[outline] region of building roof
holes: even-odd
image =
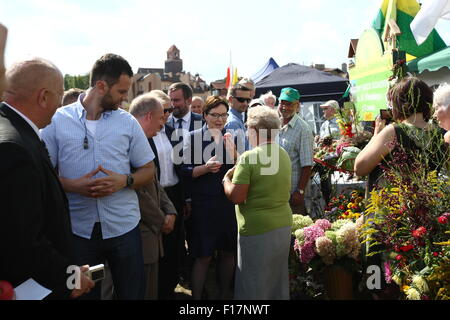
[[[211,83],[211,87],[215,89],[225,89],[226,84],[225,81],[221,80],[217,81]]]
[[[162,78],[164,74],[164,69],[160,68],[139,68],[137,73],[140,74],[146,75],[152,73],[158,73],[160,76]]]
[[[181,51],[174,45],[172,45],[168,50],[167,52],[169,53],[171,52],[176,52],[174,51],[179,52]]]
[[[355,56],[356,50],[357,49],[358,39],[351,39],[350,42],[348,56],[348,58],[353,58]]]

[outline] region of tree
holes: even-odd
[[[73,88],[77,88],[85,90],[89,88],[89,75],[76,75],[74,76],[67,74],[64,77],[64,82],[65,90],[67,90]]]

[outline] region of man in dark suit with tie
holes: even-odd
[[[170,125],[175,129],[183,129],[189,132],[193,131],[202,127],[202,116],[198,114],[190,112],[190,106],[192,102],[193,91],[191,87],[184,83],[180,82],[172,84],[169,88],[168,91],[172,106],[174,109],[172,114],[169,118],[168,123]]]
[[[174,299],[174,290],[179,280],[180,273],[190,274],[189,271],[183,273],[186,254],[185,241],[185,228],[184,223],[185,215],[189,212],[186,200],[189,196],[184,190],[188,189],[182,180],[178,164],[180,164],[182,159],[182,152],[183,130],[186,135],[191,131],[198,127],[202,126],[202,116],[190,112],[190,106],[192,99],[193,92],[189,85],[182,83],[175,83],[170,86],[169,90],[169,97],[163,93],[151,91],[154,96],[161,100],[166,115],[170,108],[173,113],[168,118],[163,130],[161,130],[158,135],[148,140],[155,155],[154,161],[157,168],[158,178],[165,191],[177,210],[177,219],[173,216],[165,217],[168,219],[175,219],[174,229],[171,233],[163,235],[163,239],[165,255],[160,261],[159,271],[159,299]],[[181,128],[178,131],[173,128]],[[175,156],[172,160],[172,152]]]
[[[6,73],[7,87],[3,95],[4,101],[0,106],[0,193],[1,197],[0,224],[0,278],[9,281],[15,287],[31,278],[52,291],[50,298],[61,299],[69,297],[76,298],[89,291],[95,284],[81,272],[77,289],[70,285],[68,269],[72,264],[70,260],[72,233],[67,199],[51,163],[45,146],[41,140],[39,129],[46,127],[50,122],[57,108],[61,106],[62,97],[64,90],[62,73],[50,62],[38,58],[14,64]],[[85,265],[80,272],[88,270]]]

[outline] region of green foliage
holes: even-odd
[[[71,89],[72,88],[76,88],[85,90],[89,88],[89,75],[78,75],[74,76],[67,74],[64,77],[64,84],[65,90]]]

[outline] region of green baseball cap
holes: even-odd
[[[280,101],[282,100],[292,102],[299,100],[300,96],[299,91],[293,88],[288,87],[282,89],[281,92],[279,99]]]

